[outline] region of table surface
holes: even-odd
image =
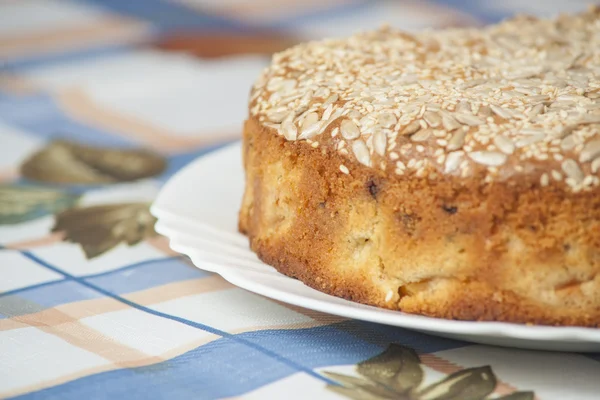
[[[0,397],[68,399],[97,398],[157,399],[161,398],[328,399],[396,399],[403,387],[418,387],[411,399],[435,399],[434,392],[445,386],[456,392],[445,399],[498,398],[520,391],[510,399],[600,399],[600,355],[549,353],[499,348],[470,344],[385,326],[326,315],[281,304],[234,287],[217,276],[200,271],[169,249],[167,240],[155,234],[148,208],[163,183],[186,163],[238,138],[246,112],[248,88],[274,52],[302,40],[345,35],[385,23],[411,30],[427,27],[486,24],[520,12],[546,16],[583,9],[589,1],[456,0],[446,1],[280,0],[106,0],[100,1],[0,0]],[[372,393],[376,383],[393,381],[396,394]]]

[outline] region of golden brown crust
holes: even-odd
[[[249,236],[252,248],[265,262],[321,291],[366,304],[438,317],[467,320],[490,320],[540,324],[600,326],[600,194],[597,188],[575,194],[561,186],[543,186],[536,182],[490,182],[484,185],[476,179],[445,178],[436,180],[391,174],[353,162],[326,148],[315,149],[305,142],[286,141],[251,117],[244,127],[244,163],[247,176],[246,189],[240,215],[240,230]],[[349,166],[350,174],[341,173],[339,167],[342,162]]]

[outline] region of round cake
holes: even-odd
[[[453,29],[410,34],[387,27],[346,38],[304,43],[275,55],[250,92],[249,117],[244,126],[243,149],[246,184],[238,228],[250,238],[251,247],[264,262],[320,291],[370,305],[442,318],[468,320],[490,320],[552,325],[600,326],[600,9],[594,8],[584,13],[547,20],[523,16],[481,29]]]

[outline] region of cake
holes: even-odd
[[[519,16],[492,26],[408,33],[388,27],[343,38],[304,43],[274,55],[270,66],[265,69],[250,92],[249,117],[244,125],[243,154],[246,182],[238,229],[249,237],[251,247],[264,262],[322,292],[373,306],[446,319],[502,321],[531,324],[599,327],[600,314],[600,7],[582,13],[547,19]]]

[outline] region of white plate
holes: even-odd
[[[600,329],[568,327],[531,326],[510,323],[458,321],[431,318],[367,306],[324,294],[278,272],[272,267],[261,262],[254,253],[249,250],[247,238],[237,232],[237,218],[244,185],[240,144],[236,143],[193,162],[179,172],[166,183],[151,209],[152,213],[158,218],[157,231],[169,238],[173,249],[189,256],[199,268],[220,274],[231,283],[245,289],[280,301],[307,308],[341,316],[406,328],[441,336],[485,344],[543,350],[589,352],[600,352]]]

